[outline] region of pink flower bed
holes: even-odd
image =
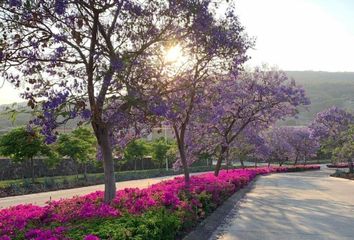
[[[108,205],[103,202],[103,192],[99,191],[83,196],[49,202],[45,207],[30,205],[20,205],[1,210],[0,213],[0,240],[15,238],[20,233],[24,234],[26,239],[34,239],[38,240],[45,239],[65,239],[65,235],[66,227],[76,220],[95,218],[100,218],[119,217],[123,214],[140,214],[154,207],[165,207],[172,210],[183,209],[189,210],[201,208],[203,204],[200,200],[199,196],[204,193],[211,197],[211,202],[217,206],[239,189],[246,185],[258,175],[279,172],[284,172],[319,169],[319,166],[311,165],[306,166],[286,167],[256,168],[240,169],[225,171],[221,171],[218,177],[215,177],[212,172],[191,177],[190,184],[188,192],[185,185],[183,177],[177,177],[172,180],[167,180],[144,189],[132,188],[117,191],[117,195],[112,204]],[[95,239],[93,235],[88,235],[86,239]]]
[[[349,166],[349,164],[347,163],[337,163],[333,164],[328,164],[327,167],[330,168],[348,168]]]

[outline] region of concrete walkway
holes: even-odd
[[[354,240],[354,181],[330,177],[329,174],[335,170],[323,169],[325,170],[296,173],[274,174],[260,177],[255,184],[254,187],[246,196],[230,213],[226,218],[225,223],[220,226],[210,239],[227,240],[305,240],[310,239],[323,240],[327,239],[340,240]]]

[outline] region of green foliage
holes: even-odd
[[[28,131],[22,127],[20,128],[16,128],[7,133],[0,138],[0,154],[4,156],[10,157],[12,160],[21,162],[32,159],[32,158],[41,154],[44,155],[48,155],[50,152],[49,146],[45,145],[42,138],[37,131]]]
[[[124,150],[124,158],[126,161],[135,162],[135,164],[137,160],[141,160],[148,152],[149,147],[147,143],[144,139],[139,139],[131,142],[130,142]]]
[[[118,218],[102,219],[96,219],[88,221],[78,222],[73,225],[67,236],[73,239],[82,240],[85,235],[92,234],[104,239],[137,240],[171,240],[175,239],[177,232],[181,227],[181,222],[176,213],[170,212],[164,208],[151,210],[139,216],[128,214]]]
[[[167,158],[168,160],[174,157],[173,156],[173,155],[176,156],[177,150],[176,144],[170,141],[166,141],[164,138],[160,138],[156,140],[154,140],[151,144],[151,152],[152,160],[156,162],[158,165],[160,169]]]
[[[80,127],[68,134],[60,134],[57,145],[57,149],[60,155],[69,157],[75,161],[80,164],[85,164],[95,160],[96,154],[96,139],[93,134],[90,130],[86,128]]]
[[[34,157],[39,155],[44,156],[51,156],[51,158],[54,158],[54,154],[52,150],[49,146],[45,144],[42,137],[37,130],[34,129],[29,131],[23,127],[19,128],[16,128],[7,133],[0,138],[0,154],[8,157],[15,161],[22,163],[26,161],[30,161],[32,173],[32,182],[36,181],[35,180]]]
[[[351,125],[348,130],[344,132],[340,135],[340,139],[339,143],[335,149],[334,147],[332,158],[336,161],[348,161],[350,170],[350,172],[354,172],[353,166],[354,152],[354,125]]]

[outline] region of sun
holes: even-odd
[[[169,63],[175,63],[183,59],[183,56],[182,47],[178,44],[167,49],[164,54],[165,61]]]

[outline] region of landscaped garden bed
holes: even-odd
[[[331,164],[330,164],[325,165],[329,168],[347,168],[349,167],[348,163],[333,163]]]
[[[256,175],[280,172],[288,172],[320,169],[320,166],[309,165],[305,166],[237,169],[227,171],[223,169],[217,178],[211,172],[191,177],[189,188],[185,185],[183,177],[177,177],[172,180],[164,181],[144,189],[131,188],[117,191],[116,197],[110,205],[103,203],[103,192],[95,192],[84,196],[50,202],[46,206],[42,207],[31,205],[20,205],[0,210],[0,239],[34,239],[38,240],[47,239],[84,239],[88,240],[101,239],[177,239],[193,228],[197,222],[204,218],[231,195],[254,179]]]
[[[74,175],[66,176],[59,176],[51,177],[37,178],[35,183],[32,183],[30,179],[26,179],[10,180],[0,181],[0,198],[4,197],[22,195],[42,192],[53,191],[64,189],[68,189],[102,184],[104,183],[104,173],[93,173],[88,175],[87,179],[85,180],[82,175],[78,176]],[[176,172],[172,169],[168,170],[162,169],[147,169],[149,170],[128,171],[116,172],[115,176],[117,181],[124,181],[158,177],[175,175],[184,173],[181,171]],[[215,169],[211,166],[198,166],[190,168],[190,172],[201,172],[212,171]]]
[[[351,180],[354,180],[354,173],[349,173],[344,171],[338,170],[336,172],[330,175],[330,176],[335,177],[343,178]]]

